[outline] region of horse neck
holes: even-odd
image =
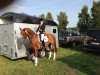
[[[38,36],[37,35],[37,34],[31,30],[26,31],[29,33],[27,34],[30,39]]]

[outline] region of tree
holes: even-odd
[[[33,17],[36,17],[36,15],[33,15]]]
[[[69,27],[68,30],[72,30],[79,31],[79,28],[77,27]]]
[[[96,2],[93,2],[93,5],[91,9],[92,20],[93,24],[92,26],[95,28],[100,29],[100,1]]]
[[[66,14],[66,12],[62,12],[62,10],[59,14],[58,16],[57,14],[58,26],[59,31],[62,31],[68,29],[66,27],[69,22],[68,23],[68,18]]]
[[[79,17],[78,15],[79,20],[77,24],[77,28],[78,27],[80,32],[83,33],[84,33],[89,29],[91,28],[91,18],[88,12],[88,6],[84,5],[82,9],[81,8],[81,13],[79,13]]]
[[[44,14],[40,14],[42,15],[39,15],[39,17],[45,19],[45,15]]]
[[[46,19],[54,21],[53,20],[53,18],[51,12],[48,12],[46,16]]]

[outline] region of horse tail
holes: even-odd
[[[49,34],[46,34],[48,37],[50,41],[49,47],[54,51],[52,52],[56,52],[57,53],[56,40],[55,36],[51,34],[47,35]]]
[[[56,53],[57,53],[57,49],[56,42],[56,38],[54,36],[54,48]]]
[[[57,54],[57,47],[55,43],[55,51]]]

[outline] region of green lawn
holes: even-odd
[[[50,60],[45,57],[43,58],[39,58],[39,61],[38,66],[34,66],[33,62],[32,61],[28,61],[24,59],[24,58],[12,61],[12,60],[5,58],[7,57],[0,56],[0,75],[100,75],[100,55],[95,54],[91,53],[86,53],[82,50],[81,46],[79,46],[73,49],[74,48],[59,48],[58,51],[56,60],[54,62],[51,58]]]

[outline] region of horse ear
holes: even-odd
[[[25,29],[22,30],[25,31]]]
[[[18,29],[23,30],[21,28]]]
[[[25,29],[25,33],[28,34],[28,33]]]

